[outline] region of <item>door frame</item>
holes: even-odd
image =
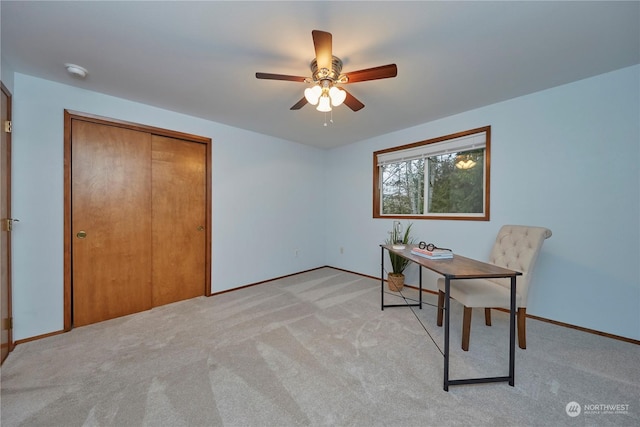
[[[71,249],[72,241],[72,224],[71,220],[72,208],[71,198],[72,178],[72,158],[71,154],[72,140],[72,120],[80,120],[98,124],[120,127],[202,144],[206,145],[206,178],[205,225],[207,232],[205,238],[205,296],[211,296],[211,248],[212,232],[211,227],[212,221],[211,217],[212,189],[212,142],[211,138],[169,130],[91,114],[64,109],[64,116],[64,331],[72,330],[72,314],[73,310],[72,297],[72,253]]]
[[[7,255],[8,259],[7,270],[7,311],[6,315],[9,320],[8,335],[8,348],[7,355],[12,352],[15,347],[13,339],[12,290],[12,281],[11,268],[12,252],[11,248],[12,244],[11,232],[7,231]],[[11,148],[12,136],[11,132],[6,132],[7,156],[7,169],[3,172],[5,175],[7,204],[6,210],[7,218],[12,218],[11,211]],[[12,95],[8,88],[0,80],[0,89],[3,95],[7,97],[7,103],[6,120],[12,121]],[[2,358],[0,365],[4,360]]]

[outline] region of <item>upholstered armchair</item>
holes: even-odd
[[[522,276],[517,276],[516,284],[517,329],[519,348],[526,349],[526,331],[525,327],[527,300],[528,293],[534,267],[543,242],[553,234],[548,228],[539,227],[512,225],[505,225],[500,229],[489,258],[489,263],[502,267],[521,272]],[[463,305],[462,349],[468,352],[472,308],[479,307],[485,308],[485,322],[487,326],[491,326],[491,308],[510,308],[510,279],[458,279],[450,281],[450,297]],[[444,278],[439,278],[437,283],[439,291],[438,304],[437,325],[442,327],[445,292],[445,283]]]

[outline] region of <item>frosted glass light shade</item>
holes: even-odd
[[[328,95],[324,95],[320,97],[318,105],[316,109],[319,111],[324,112],[328,112],[332,110],[330,103],[330,99]]]
[[[341,105],[344,101],[346,98],[346,93],[345,91],[334,86],[329,90],[329,95],[331,99],[331,104],[336,107]]]
[[[319,98],[322,93],[322,89],[317,85],[313,86],[313,87],[305,89],[304,94],[304,95],[306,99],[310,104],[314,105],[318,104]]]

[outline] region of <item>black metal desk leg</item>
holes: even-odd
[[[515,371],[515,350],[516,328],[516,276],[511,276],[510,305],[510,343],[509,366],[509,385],[514,387]]]
[[[449,382],[449,340],[450,318],[450,281],[449,277],[445,277],[445,301],[444,336],[444,391],[448,392]]]
[[[422,309],[423,289],[422,284],[422,268],[419,264],[418,266],[419,270],[419,309]]]
[[[384,249],[385,248],[381,247],[381,274],[380,272],[381,280],[381,310],[384,311]]]

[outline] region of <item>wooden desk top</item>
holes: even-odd
[[[479,261],[459,255],[454,252],[454,257],[450,259],[442,259],[434,260],[411,254],[411,249],[418,245],[406,245],[405,249],[401,250],[393,249],[392,245],[379,245],[391,252],[397,254],[423,267],[442,275],[450,279],[477,278],[497,278],[514,277],[523,274],[520,272],[508,269],[491,264]]]

